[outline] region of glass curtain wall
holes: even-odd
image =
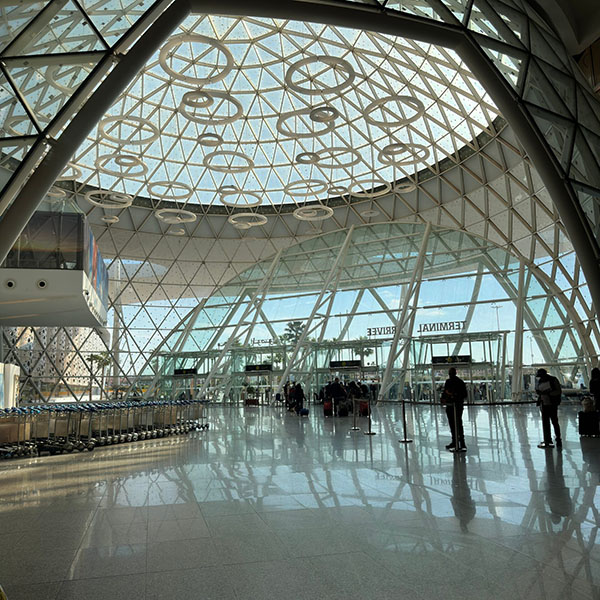
[[[253,381],[273,394],[288,380],[301,382],[311,398],[328,379],[337,374],[382,386],[381,397],[397,399],[402,392],[416,398],[436,398],[434,389],[450,363],[465,361],[462,373],[467,373],[473,399],[497,400],[521,398],[529,389],[533,372],[542,365],[557,375],[566,387],[576,389],[586,383],[592,358],[582,342],[583,332],[570,305],[541,267],[523,264],[506,251],[465,232],[413,224],[395,223],[363,226],[320,236],[292,247],[248,269],[194,308],[169,337],[146,367],[153,382],[148,389],[159,394],[175,394],[174,369],[191,369],[196,373],[193,393],[221,400],[237,400]],[[270,364],[269,377],[248,376],[246,366]],[[331,361],[355,361],[354,371],[339,372]],[[429,397],[422,390],[425,379],[431,387]]]

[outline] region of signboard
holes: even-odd
[[[184,368],[180,369],[174,369],[174,376],[196,375],[197,375],[197,368]]]
[[[268,371],[272,371],[272,364],[261,364],[257,365],[246,365],[245,367],[245,371],[247,372]]]
[[[426,333],[435,332],[456,331],[460,331],[466,328],[466,321],[450,321],[448,322],[424,323],[419,324],[418,331],[419,334]]]
[[[362,360],[343,360],[341,361],[330,361],[329,365],[331,370],[332,369],[356,368],[362,368]]]
[[[451,356],[432,356],[432,364],[470,364],[472,359],[471,360],[471,355],[453,355]]]
[[[420,334],[437,332],[458,331],[463,331],[466,327],[466,321],[462,320],[460,321],[439,322],[427,323],[422,323],[418,325],[418,329],[416,333]],[[369,337],[386,335],[391,336],[395,335],[396,331],[396,326],[383,326],[381,327],[371,327],[366,329],[366,335]]]

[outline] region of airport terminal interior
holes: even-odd
[[[597,0],[288,0],[277,2],[225,0],[5,0],[0,9],[0,600],[313,599],[600,599],[600,516],[596,501],[600,472],[600,13]]]

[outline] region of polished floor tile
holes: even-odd
[[[406,409],[411,445],[397,443],[403,435],[400,406],[382,405],[373,410],[373,437],[364,436],[365,419],[359,419],[360,433],[350,433],[351,419],[324,419],[316,406],[308,419],[299,419],[278,408],[210,407],[210,431],[98,450],[88,453],[0,463],[0,548],[0,580],[10,600],[127,598],[137,600],[205,598],[217,600],[312,598],[331,600],[411,598],[420,599],[583,600],[600,598],[600,439],[578,438],[577,407],[566,404],[558,410],[565,437],[564,450],[540,450],[541,424],[535,407],[468,407],[464,416],[468,453],[454,456],[443,448],[450,439],[444,413],[436,406],[419,406]]]

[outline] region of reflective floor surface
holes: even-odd
[[[293,599],[539,599],[600,598],[597,488],[600,480],[600,439],[579,438],[576,425],[577,407],[563,405],[559,410],[565,444],[563,451],[537,449],[541,436],[540,418],[534,407],[469,408],[465,410],[466,455],[454,455],[443,449],[449,438],[445,416],[438,407],[421,406],[408,409],[409,431],[415,443],[401,446],[401,414],[398,405],[375,408],[373,419],[374,437],[350,432],[351,418],[325,419],[316,406],[304,420],[276,408],[210,408],[211,431],[77,454],[0,463],[0,580],[10,600]]]

